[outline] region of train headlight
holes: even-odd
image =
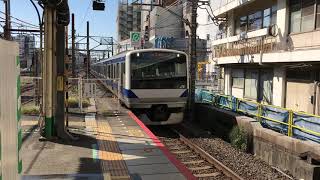
[[[180,54],[177,54],[178,59],[180,56]]]
[[[136,56],[139,57],[140,57],[140,53],[137,53]]]

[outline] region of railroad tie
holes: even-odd
[[[206,161],[203,160],[198,160],[194,161],[191,161],[181,162],[186,165],[195,164],[200,164]]]
[[[173,147],[169,147],[169,149],[174,150],[184,149],[186,147],[175,146],[171,146]]]
[[[215,172],[215,173],[201,174],[194,174],[194,176],[198,178],[202,178],[215,177],[221,174],[220,172]]]
[[[166,146],[173,146],[180,145],[182,144],[178,142],[176,143],[165,143]]]
[[[200,167],[196,167],[188,168],[192,171],[205,170],[211,169],[213,167],[211,166],[204,166]]]
[[[172,153],[177,154],[185,154],[193,152],[189,150],[184,150],[182,151],[172,151]]]

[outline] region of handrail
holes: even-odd
[[[280,124],[286,126],[286,129],[283,129],[287,132],[287,136],[292,137],[301,137],[312,140],[316,142],[320,143],[320,133],[311,129],[297,125],[295,119],[299,118],[299,116],[307,116],[300,119],[303,121],[303,122],[317,124],[320,126],[320,115],[314,115],[309,113],[303,112],[297,112],[290,109],[272,105],[268,105],[259,103],[254,101],[251,101],[226,95],[215,94],[208,91],[202,91],[201,89],[200,94],[206,93],[206,95],[212,96],[212,99],[201,99],[200,101],[205,103],[209,103],[214,106],[221,107],[233,111],[246,114],[257,118],[260,123],[264,123],[264,121],[269,121]],[[279,119],[268,117],[265,113],[272,111],[274,111],[269,109],[273,108],[276,114],[281,112],[287,115],[282,120],[278,118]],[[309,135],[316,136],[319,138],[318,140],[311,139],[305,135],[298,134],[293,131],[296,129],[300,131]],[[255,109],[251,111],[251,113],[249,109],[241,109],[241,103],[245,103],[249,106],[253,105]],[[316,118],[319,122],[315,122],[307,119],[308,118]],[[221,97],[226,99],[222,102],[220,101]],[[252,111],[256,111],[256,113],[252,113]],[[281,127],[277,127],[282,131]]]

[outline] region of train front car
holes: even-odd
[[[186,106],[188,93],[187,60],[187,55],[183,52],[172,50],[150,49],[146,50],[134,51],[127,54],[127,60],[131,63],[127,63],[127,67],[130,73],[127,73],[127,84],[130,89],[127,93],[127,105],[135,111],[146,125],[158,125],[175,124],[180,123],[183,119],[184,110]]]

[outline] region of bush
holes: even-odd
[[[247,133],[244,129],[237,126],[234,126],[231,131],[229,135],[230,141],[232,146],[241,150],[242,151],[246,151],[247,149],[248,144],[247,139]]]
[[[75,97],[69,97],[68,100],[68,106],[71,108],[79,108],[79,99]],[[90,106],[90,104],[89,99],[83,99],[82,102],[82,107],[85,108]]]
[[[39,107],[35,106],[28,106],[26,107],[22,107],[21,112],[22,114],[27,115],[36,115],[40,114],[40,110]]]

